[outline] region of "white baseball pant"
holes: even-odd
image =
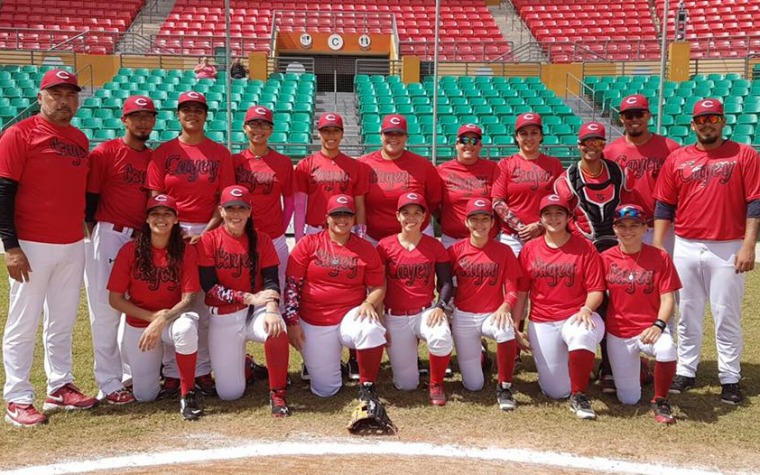
[[[264,327],[264,322],[266,307],[262,306],[255,310],[251,320],[247,321],[248,307],[230,314],[220,315],[214,314],[214,307],[210,316],[209,331],[209,350],[216,383],[216,388],[219,398],[223,400],[233,400],[241,398],[246,388],[245,370],[246,342],[251,341],[264,344],[269,336]],[[285,323],[281,318],[281,326],[286,332]]]
[[[418,345],[418,339],[426,342],[430,354],[443,357],[449,355],[453,348],[453,341],[450,328],[447,322],[432,326],[428,325],[427,320],[434,309],[428,309],[414,315],[404,316],[396,316],[386,313],[384,322],[392,343],[387,349],[392,369],[394,386],[400,390],[415,390],[419,384],[419,373],[417,365]]]
[[[20,240],[19,245],[27,257],[32,270],[29,282],[21,283],[9,278],[9,309],[3,337],[3,361],[5,373],[4,398],[8,403],[29,404],[34,403],[34,389],[29,379],[33,361],[36,338],[40,315],[44,313],[43,324],[44,367],[47,378],[47,394],[51,393],[74,380],[72,373],[72,335],[77,315],[85,261],[84,240],[69,244],[51,244]]]
[[[98,222],[95,226],[89,243],[85,244],[86,258],[84,278],[92,336],[94,353],[94,371],[95,381],[100,391],[99,398],[123,388],[124,377],[129,378],[130,372],[119,345],[123,335],[124,320],[121,313],[110,306],[107,285],[115,258],[122,246],[132,239],[133,228],[125,228],[119,232],[114,231],[114,223]]]
[[[281,299],[280,297],[281,305],[281,309],[284,305],[285,275],[289,253],[288,247],[285,234],[284,234],[272,240],[280,263],[278,267],[280,289]]]
[[[501,343],[516,339],[511,321],[505,328],[501,328],[490,322],[493,312],[483,313],[466,312],[455,307],[452,317],[452,329],[453,339],[457,352],[457,359],[462,378],[463,386],[470,391],[480,391],[484,385],[484,376],[481,364],[481,335]]]
[[[508,245],[512,250],[515,256],[518,257],[524,245],[523,241],[516,235],[504,233],[499,234],[499,241],[504,244]]]
[[[686,239],[676,236],[673,258],[675,266],[683,286],[680,292],[679,314],[680,318],[677,326],[678,342],[678,358],[677,375],[695,377],[700,360],[702,345],[705,302],[709,299],[711,311],[715,325],[715,336],[717,349],[719,378],[721,384],[738,383],[741,377],[740,363],[743,346],[741,323],[742,303],[745,278],[745,273],[736,274],[734,267],[735,256],[742,244],[742,240],[722,241],[699,241]]]
[[[164,328],[161,337],[163,345],[157,345],[152,351],[141,351],[138,346],[139,340],[145,329],[134,327],[128,324],[125,326],[123,346],[131,365],[133,382],[133,393],[138,402],[154,401],[160,390],[160,385],[162,354],[168,351],[189,355],[195,353],[198,348],[198,325],[199,315],[194,312],[186,312]]]
[[[620,338],[608,333],[606,341],[609,359],[614,378],[618,398],[621,403],[629,405],[634,405],[638,403],[641,397],[640,370],[640,352],[652,357],[659,362],[671,362],[677,360],[677,351],[671,332],[666,329],[654,344],[644,344],[638,336],[627,338]]]
[[[595,353],[598,346],[605,334],[605,327],[601,317],[596,313],[592,313],[592,319],[596,328],[587,328],[581,323],[570,323],[569,317],[561,321],[536,323],[530,321],[528,327],[528,335],[537,369],[539,386],[544,394],[553,399],[564,399],[569,397],[571,393],[571,387],[569,369],[569,351],[585,350]]]
[[[380,323],[366,319],[360,322],[357,318],[359,306],[348,311],[339,325],[322,326],[310,325],[301,319],[300,323],[304,333],[303,359],[310,376],[312,394],[322,397],[330,397],[337,393],[342,386],[341,359],[342,347],[359,350],[375,348],[386,343],[385,329]]]

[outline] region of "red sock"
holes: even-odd
[[[444,356],[437,356],[429,353],[430,369],[430,385],[442,385],[444,380],[446,369],[447,368],[451,357],[451,353]]]
[[[517,344],[515,339],[499,343],[497,345],[497,364],[499,380],[499,383],[511,383],[515,362],[515,357],[517,350]]]
[[[269,382],[270,390],[281,389],[285,389],[287,385],[287,373],[289,362],[289,355],[288,338],[286,333],[282,332],[279,336],[267,338],[264,347],[269,376]]]
[[[575,350],[569,352],[569,372],[571,384],[571,393],[585,393],[589,382],[589,377],[594,365],[595,353],[587,350]]]
[[[360,376],[360,383],[365,383],[366,382],[373,383],[376,381],[379,371],[384,349],[384,344],[375,348],[356,350]]]
[[[181,393],[182,396],[186,395],[189,391],[193,390],[195,383],[195,371],[197,356],[197,352],[190,354],[180,354],[175,352],[177,365],[180,377]]]
[[[654,369],[654,398],[667,398],[669,389],[676,372],[677,361],[663,362],[656,361]]]

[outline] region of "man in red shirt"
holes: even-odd
[[[84,134],[69,123],[79,107],[79,86],[76,77],[66,70],[49,70],[43,77],[38,95],[40,113],[8,128],[0,139],[0,230],[10,282],[9,310],[3,340],[3,359],[5,374],[4,398],[8,404],[5,420],[17,427],[28,427],[47,423],[47,417],[34,409],[34,389],[29,379],[33,361],[39,318],[44,310],[43,337],[48,395],[43,407],[47,411],[85,409],[93,407],[97,401],[82,394],[73,384],[72,365],[72,334],[77,315],[85,258],[83,229],[89,143]]]

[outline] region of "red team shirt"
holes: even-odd
[[[657,318],[660,306],[660,295],[681,289],[681,283],[671,259],[667,252],[644,244],[641,252],[633,255],[624,254],[617,245],[601,254],[605,269],[605,278],[610,298],[605,323],[606,331],[619,338],[629,338],[637,336],[652,324]]]
[[[634,185],[626,197],[625,202],[641,206],[649,219],[653,219],[655,202],[654,191],[659,174],[667,156],[680,147],[678,143],[661,135],[653,134],[651,139],[645,144],[638,146],[628,143],[623,136],[607,145],[603,153],[604,157],[618,163],[623,169],[627,171],[627,175],[633,177]]]
[[[463,239],[452,245],[448,250],[449,259],[452,266],[452,274],[456,280],[456,290],[454,302],[457,309],[468,312],[479,313],[491,313],[495,311],[505,302],[512,308],[516,302],[517,283],[522,274],[519,264],[512,251],[509,247],[494,240],[489,240],[483,249],[472,246],[469,239]]]
[[[331,241],[327,230],[315,234],[307,235],[297,243],[289,258],[286,276],[304,280],[301,291],[299,313],[300,318],[311,325],[328,326],[339,324],[348,311],[358,306],[367,298],[367,287],[383,286],[384,280],[384,270],[378,253],[370,243],[352,234],[344,247]]]
[[[469,237],[469,231],[465,225],[466,205],[471,198],[480,197],[490,199],[492,186],[497,180],[499,171],[497,163],[481,158],[471,165],[466,165],[455,159],[437,166],[437,171],[443,183],[442,203],[440,217],[442,232],[448,236],[458,239]],[[495,225],[491,235],[495,237],[498,233],[498,229]]]
[[[218,283],[226,288],[245,292],[256,293],[262,290],[263,282],[259,270],[279,265],[279,260],[271,239],[268,234],[257,230],[257,247],[258,259],[256,272],[255,288],[251,288],[250,272],[251,264],[248,235],[244,234],[240,236],[232,236],[223,225],[202,235],[198,249],[198,262],[199,266],[215,268]],[[206,295],[205,304],[211,307],[222,307],[230,304]]]
[[[148,148],[142,151],[137,151],[128,146],[120,137],[103,143],[94,149],[90,155],[90,172],[88,177],[87,192],[99,194],[100,198],[95,218],[99,222],[106,222],[139,230],[144,222],[147,197],[145,182],[148,165],[151,158],[152,150]]]
[[[233,156],[234,175],[236,184],[246,187],[250,191],[252,199],[252,217],[256,229],[266,233],[273,239],[282,236],[284,232],[284,222],[282,201],[281,197],[288,197],[293,195],[293,168],[291,160],[286,156],[270,149],[266,154],[260,157],[255,157],[248,149],[243,152]]]
[[[53,244],[68,244],[82,240],[84,236],[83,228],[85,204],[85,193],[89,164],[88,155],[89,143],[85,135],[74,126],[60,127],[50,122],[38,114],[18,123],[4,132],[0,138],[0,176],[18,182],[18,189],[15,200],[15,214],[14,218],[18,239]]]
[[[494,200],[503,199],[511,211],[526,225],[540,220],[539,208],[541,199],[547,195],[552,194],[554,181],[563,173],[563,166],[559,159],[543,154],[534,160],[528,160],[516,153],[515,155],[502,159],[498,164],[498,178],[493,186],[491,195]],[[514,230],[505,223],[501,221],[501,231],[507,234],[516,234]]]
[[[421,156],[405,150],[401,157],[395,160],[385,160],[379,150],[362,157],[358,160],[370,167],[369,189],[366,198],[366,210],[367,234],[375,240],[379,240],[387,236],[400,232],[400,225],[395,216],[399,196],[404,193],[415,192],[424,196],[430,214],[436,211],[442,201],[442,183],[435,168],[430,161]],[[429,218],[423,224],[423,229],[428,225]]]
[[[330,197],[337,194],[345,194],[353,197],[365,195],[368,190],[369,170],[365,165],[353,158],[341,153],[333,159],[327,157],[319,151],[297,163],[295,171],[295,191],[307,194],[307,200],[306,224],[315,227],[324,226],[325,220],[327,203]]]
[[[230,152],[223,146],[209,139],[197,145],[183,144],[178,138],[164,143],[155,150],[148,168],[147,184],[149,189],[165,193],[175,198],[179,209],[179,218],[186,223],[205,223],[210,220],[218,203],[218,194],[226,187],[235,184],[232,162]]]
[[[150,275],[145,275],[136,265],[135,253],[136,241],[130,241],[123,246],[116,257],[107,287],[109,291],[129,294],[129,300],[138,307],[153,312],[172,308],[181,301],[182,294],[198,292],[200,288],[196,250],[191,246],[186,246],[180,271],[179,280],[170,275],[168,264],[168,253],[166,249],[152,248],[153,254],[154,272]],[[129,325],[139,328],[147,327],[150,322],[131,316],[127,315],[126,320]]]
[[[589,241],[579,235],[572,235],[569,241],[558,249],[551,249],[543,238],[534,239],[525,244],[519,256],[519,260],[524,276],[519,283],[519,290],[530,293],[531,308],[530,317],[531,321],[536,323],[555,322],[564,320],[576,313],[584,306],[588,292],[605,290],[603,262],[597,251]]]
[[[386,308],[399,313],[411,310],[417,310],[423,307],[429,307],[433,299],[436,286],[436,279],[435,266],[440,263],[447,263],[449,259],[447,252],[441,243],[436,239],[423,234],[422,238],[416,247],[410,251],[401,246],[397,235],[389,236],[381,240],[377,248],[381,261],[385,268],[386,284],[386,292],[384,302]]]
[[[745,234],[747,202],[760,199],[760,158],[754,148],[731,141],[726,141],[718,148],[708,152],[697,149],[695,145],[686,146],[671,154],[666,161],[659,178],[655,192],[655,198],[667,204],[676,205],[675,232],[678,236],[688,239],[722,241],[743,239]]]

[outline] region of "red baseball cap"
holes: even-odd
[[[639,94],[634,94],[626,97],[621,101],[619,109],[620,113],[632,110],[640,110],[649,111],[649,102],[647,98],[643,95]]]
[[[343,120],[341,115],[335,112],[326,112],[321,115],[318,122],[318,130],[329,127],[336,127],[342,130],[344,130]]]
[[[485,214],[492,215],[493,210],[491,200],[486,198],[473,198],[468,201],[466,208],[466,218],[477,214]]]
[[[208,107],[206,99],[204,95],[200,93],[193,91],[188,91],[183,93],[179,96],[178,103],[178,108],[185,103],[194,102],[201,104],[208,110]]]
[[[249,107],[246,113],[244,120],[245,123],[255,120],[261,120],[273,124],[273,112],[266,107],[258,105],[254,105]]]
[[[633,204],[624,204],[626,205],[621,205],[616,208],[613,222],[616,223],[625,219],[633,219],[641,223],[646,224],[647,220],[643,208],[637,205]]]
[[[397,211],[400,211],[404,206],[411,205],[417,205],[421,207],[425,211],[427,210],[427,206],[426,202],[424,198],[421,194],[413,192],[409,192],[403,194],[399,197],[397,207]]]
[[[164,194],[159,194],[148,199],[146,206],[146,211],[149,211],[154,208],[159,207],[165,207],[171,209],[175,214],[179,214],[178,213],[177,203],[174,197]]]
[[[568,203],[564,199],[559,196],[555,194],[551,194],[543,197],[540,202],[539,212],[542,213],[547,208],[551,206],[557,206],[563,208],[570,215],[570,208]]]
[[[79,86],[77,78],[73,73],[60,69],[53,69],[46,72],[40,84],[40,90],[43,90],[52,87],[64,84],[74,87],[77,91],[81,91],[81,87]]]
[[[532,125],[539,126],[537,127],[542,128],[542,119],[540,115],[532,112],[529,112],[518,115],[515,124],[515,132],[519,131],[521,128]]]
[[[341,194],[330,196],[327,205],[327,214],[330,215],[338,213],[347,213],[356,214],[355,208],[354,201],[353,197],[347,195]]]
[[[482,130],[478,125],[474,124],[466,124],[461,126],[458,130],[457,135],[458,138],[467,133],[471,133],[476,135],[480,138],[482,138]]]
[[[157,115],[157,111],[153,102],[149,97],[142,95],[133,95],[126,99],[123,106],[123,112],[122,116],[126,116],[134,112],[145,111],[151,112]]]
[[[405,135],[407,132],[407,122],[406,118],[402,115],[398,114],[392,114],[384,117],[381,127],[381,133],[396,132],[403,132]]]
[[[247,188],[237,185],[233,185],[225,188],[221,193],[220,204],[223,207],[240,206],[244,206],[251,209],[251,197]]]
[[[606,140],[606,130],[603,124],[596,122],[589,122],[583,124],[580,129],[578,135],[578,141],[581,142],[587,139],[596,138],[600,138]]]
[[[693,117],[696,117],[704,115],[724,115],[724,110],[722,102],[720,100],[712,98],[708,98],[699,101],[694,105],[693,110]]]

